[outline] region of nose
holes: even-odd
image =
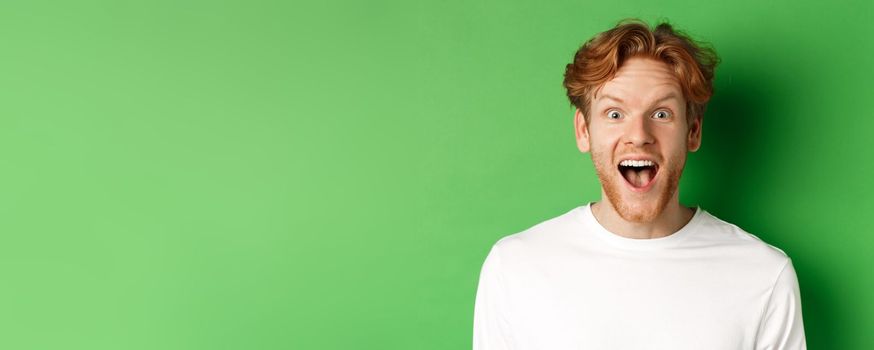
[[[624,141],[626,144],[638,147],[653,143],[654,139],[649,121],[649,119],[642,115],[641,115],[628,119],[626,127]]]

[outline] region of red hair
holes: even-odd
[[[710,47],[695,41],[685,34],[677,31],[668,23],[660,23],[652,30],[642,21],[635,19],[628,19],[619,22],[614,28],[599,34],[588,41],[576,52],[573,62],[567,65],[563,83],[571,104],[580,109],[588,123],[590,102],[602,85],[612,79],[626,60],[633,57],[650,58],[667,64],[681,86],[686,102],[687,121],[703,117],[706,105],[713,93],[712,83],[715,68],[719,61],[715,51]]]

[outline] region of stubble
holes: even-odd
[[[633,193],[628,188],[624,178],[610,161],[611,157],[603,152],[592,152],[591,154],[596,172],[609,201],[623,219],[630,222],[643,223],[654,221],[663,211],[677,190],[684,166],[685,157],[677,157],[660,166],[656,181],[651,191],[660,191],[656,193]]]

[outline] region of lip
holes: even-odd
[[[630,155],[622,157],[616,166],[617,171],[624,182],[631,191],[637,193],[644,193],[649,191],[655,184],[658,177],[661,172],[661,168],[660,164],[656,161],[654,157],[647,156],[643,155],[638,156],[634,155]],[[655,176],[652,177],[649,182],[642,187],[636,187],[631,184],[619,170],[619,163],[625,160],[647,160],[651,161],[655,164],[656,168]]]

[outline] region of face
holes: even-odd
[[[700,118],[687,123],[684,97],[680,86],[667,65],[658,61],[642,58],[631,58],[624,63],[613,79],[605,83],[593,98],[590,107],[588,125],[584,121],[582,112],[578,110],[575,116],[575,128],[578,146],[581,152],[590,152],[604,193],[622,218],[631,222],[651,222],[658,217],[669,203],[677,200],[677,189],[685,163],[687,152],[697,150],[700,145],[701,131]]]

